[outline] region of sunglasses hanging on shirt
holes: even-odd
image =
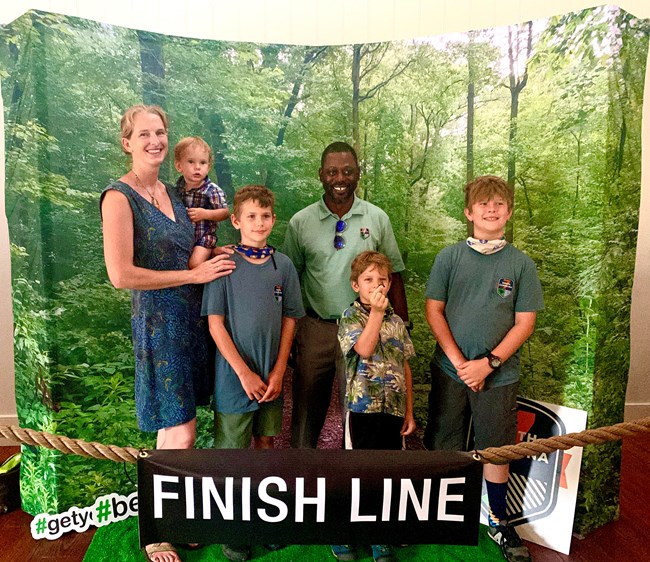
[[[345,247],[345,240],[341,234],[347,229],[347,223],[343,220],[338,220],[336,224],[335,230],[335,234],[333,242],[334,248],[339,251]]]

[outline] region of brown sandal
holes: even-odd
[[[177,559],[180,561],[180,558],[175,548],[169,543],[153,543],[141,548],[142,553],[144,557],[147,562],[157,562],[150,556],[154,554],[166,552],[175,554]]]

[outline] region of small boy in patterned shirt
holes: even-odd
[[[223,190],[209,179],[208,172],[212,166],[214,159],[212,151],[208,144],[200,137],[187,137],[180,140],[174,150],[175,169],[182,174],[176,184],[187,210],[189,218],[195,224],[195,244],[189,260],[189,269],[194,268],[211,257],[213,251],[217,246],[217,233],[218,223],[227,219],[230,214]]]
[[[373,251],[365,251],[357,256],[351,264],[351,287],[360,296],[343,314],[339,322],[338,338],[346,364],[346,389],[345,400],[346,408],[345,437],[346,449],[402,450],[404,436],[414,433],[416,425],[413,414],[412,379],[408,359],[414,355],[414,349],[406,327],[401,318],[393,313],[386,295],[390,286],[392,268],[391,261],[383,254]],[[395,559],[390,545],[372,545],[373,560],[384,562],[389,562]],[[348,545],[332,545],[333,555],[340,560],[353,560],[356,552]]]

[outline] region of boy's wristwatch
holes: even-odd
[[[501,358],[491,353],[490,352],[487,356],[489,364],[490,367],[494,370],[498,369],[502,364],[502,362]]]

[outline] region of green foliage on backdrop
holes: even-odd
[[[507,177],[517,190],[512,240],[537,262],[548,308],[539,316],[536,334],[523,346],[523,395],[587,410],[591,427],[622,420],[629,355],[629,314],[638,221],[643,83],[650,25],[610,6],[500,29],[390,43],[319,47],[217,42],[162,36],[47,13],[29,12],[1,30],[0,71],[4,99],[7,173],[6,204],[11,240],[18,414],[23,426],[116,445],[153,446],[153,437],[141,434],[135,425],[128,293],[111,288],[103,264],[98,197],[103,187],[126,171],[127,162],[119,147],[118,120],[124,108],[143,101],[163,104],[171,118],[170,144],[188,134],[204,136],[216,153],[214,176],[228,195],[245,183],[264,183],[276,192],[278,221],[271,242],[280,246],[289,217],[321,194],[317,171],[321,150],[333,140],[344,139],[358,145],[363,174],[359,193],[390,214],[407,267],[406,278],[417,356],[414,365],[419,423],[424,425],[428,363],[434,344],[423,315],[423,288],[436,252],[465,236],[462,187],[468,177],[491,172]],[[93,462],[28,447],[23,458],[23,499],[25,510],[35,513],[92,504],[98,494],[129,491],[133,486],[123,467],[109,462]],[[586,451],[576,526],[582,533],[611,519],[616,514],[620,448],[616,445]],[[173,182],[176,174],[169,159],[162,175]],[[203,411],[199,423],[207,429],[209,412]],[[222,240],[231,242],[234,233],[225,228]],[[210,446],[204,431],[200,443]]]

